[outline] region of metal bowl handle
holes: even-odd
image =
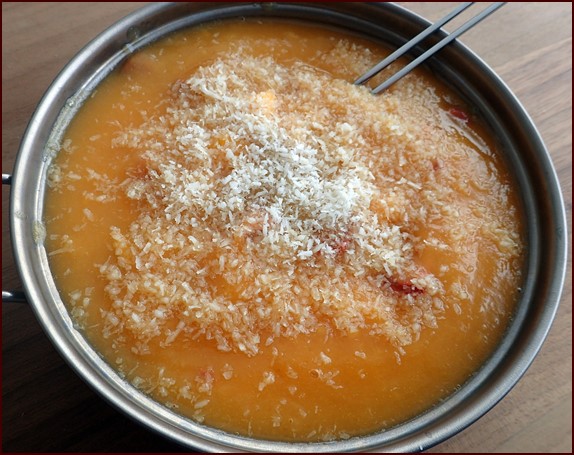
[[[27,303],[27,300],[24,292],[22,291],[4,291],[3,289],[2,294],[2,303],[9,303],[13,302],[20,303]]]
[[[20,291],[6,291],[2,290],[2,303],[18,302],[19,303],[26,303],[27,301],[26,297],[24,292]],[[6,174],[2,173],[2,185],[11,185],[12,178],[12,174]]]

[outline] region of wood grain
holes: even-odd
[[[38,323],[30,307],[20,304],[2,304],[2,448],[4,452],[178,452],[181,448],[133,422],[113,408],[79,379],[54,349]],[[535,122],[549,150],[561,183],[567,211],[569,240],[571,239],[572,197],[572,3],[510,3],[464,36],[461,40],[493,67],[520,99]],[[82,46],[115,21],[145,3],[20,3],[2,2],[2,172],[11,173],[19,143],[31,115],[42,94],[60,69]],[[531,367],[515,388],[489,413],[458,435],[433,448],[428,452],[572,452],[572,319],[571,250],[569,246],[568,271],[560,308],[545,344]],[[2,285],[4,289],[20,289],[21,285],[11,252],[8,222],[9,189],[4,188],[2,195]],[[408,8],[431,20],[436,20],[454,7],[455,3],[433,3],[403,3]]]

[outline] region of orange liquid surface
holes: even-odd
[[[371,49],[373,62],[388,52],[374,44],[330,30],[289,23],[248,21],[210,25],[171,36],[133,56],[103,82],[74,119],[66,135],[67,144],[53,162],[62,172],[46,199],[45,220],[51,267],[62,297],[88,339],[104,358],[144,392],[178,412],[211,426],[248,436],[291,441],[312,441],[345,438],[391,427],[428,409],[462,385],[495,350],[511,318],[519,292],[522,254],[520,246],[505,254],[496,238],[476,230],[472,236],[454,241],[449,233],[448,218],[432,226],[415,226],[421,239],[428,233],[448,244],[448,249],[421,247],[415,256],[416,263],[439,278],[445,289],[444,308],[435,327],[423,327],[419,339],[399,349],[382,336],[369,334],[368,330],[343,335],[322,324],[314,333],[293,337],[277,337],[254,356],[219,350],[212,339],[180,335],[166,348],[157,337],[149,341],[145,355],[133,347],[139,342],[130,332],[106,338],[103,334],[103,314],[113,305],[98,267],[114,258],[109,232],[112,225],[126,231],[142,207],[123,192],[120,185],[142,165],[141,157],[125,147],[111,147],[119,131],[142,124],[147,117],[160,115],[164,107],[157,107],[175,81],[186,79],[200,67],[225,54],[231,44],[239,39],[249,41],[253,55],[271,55],[286,66],[295,60],[309,62],[336,77],[352,81],[362,70],[345,64],[317,63],[316,54],[329,52],[340,38]],[[463,177],[452,184],[467,183],[457,189],[464,215],[481,217],[480,210],[497,217],[496,222],[522,237],[518,199],[492,139],[464,103],[432,77],[420,71],[411,76],[414,102],[406,94],[409,78],[395,90],[402,104],[396,110],[420,122],[420,135],[435,128],[449,128],[462,150],[434,164],[438,167],[455,168]],[[217,292],[231,294],[235,291],[213,278]],[[426,90],[432,92],[433,104],[417,105]],[[348,276],[350,284],[360,286],[360,278]],[[178,322],[176,317],[168,323],[175,329]],[[432,116],[443,120],[434,124],[428,119]],[[480,199],[480,208],[468,202]],[[104,187],[96,174],[109,183]],[[373,201],[372,210],[381,210]],[[371,170],[377,176],[382,169]]]

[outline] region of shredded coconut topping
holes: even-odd
[[[432,206],[413,203],[413,194],[428,201],[423,181],[390,175],[372,175],[373,163],[384,169],[384,144],[405,131],[397,131],[395,114],[386,114],[384,98],[374,98],[368,91],[303,64],[283,65],[268,57],[257,57],[239,52],[199,68],[191,78],[175,85],[162,114],[152,118],[140,127],[127,130],[115,139],[115,145],[133,148],[142,155],[143,164],[123,186],[126,195],[137,203],[139,216],[128,229],[112,228],[114,255],[100,269],[108,284],[105,290],[114,302],[105,331],[108,336],[126,328],[145,342],[158,336],[166,345],[182,334],[214,339],[219,349],[257,354],[262,343],[270,344],[275,337],[313,333],[320,325],[349,334],[361,329],[385,336],[395,347],[405,346],[417,338],[422,326],[436,326],[436,318],[443,310],[441,281],[415,264],[416,229],[409,223],[430,221]]]

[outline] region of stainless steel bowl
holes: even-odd
[[[530,365],[545,339],[557,309],[566,268],[567,236],[564,208],[557,179],[547,151],[534,125],[516,98],[494,72],[469,50],[456,41],[428,62],[429,67],[477,108],[503,145],[506,161],[521,191],[528,237],[528,256],[522,294],[513,321],[500,345],[483,367],[458,391],[426,413],[386,431],[341,441],[322,443],[289,443],[250,439],[200,425],[169,410],[144,395],[120,377],[98,354],[75,328],[58,293],[49,268],[46,252],[38,235],[38,225],[42,221],[47,169],[52,155],[69,123],[84,101],[110,72],[132,52],[176,30],[215,19],[254,16],[290,18],[338,27],[395,45],[400,45],[428,25],[425,20],[395,5],[359,3],[178,3],[151,5],[130,15],[104,32],[83,49],[64,69],[45,94],[30,122],[21,144],[12,179],[10,223],[15,257],[28,299],[44,329],[63,356],[89,384],[125,413],[171,439],[191,448],[207,451],[234,451],[317,452],[384,450],[410,452],[426,449],[457,433],[483,415],[510,390]]]

